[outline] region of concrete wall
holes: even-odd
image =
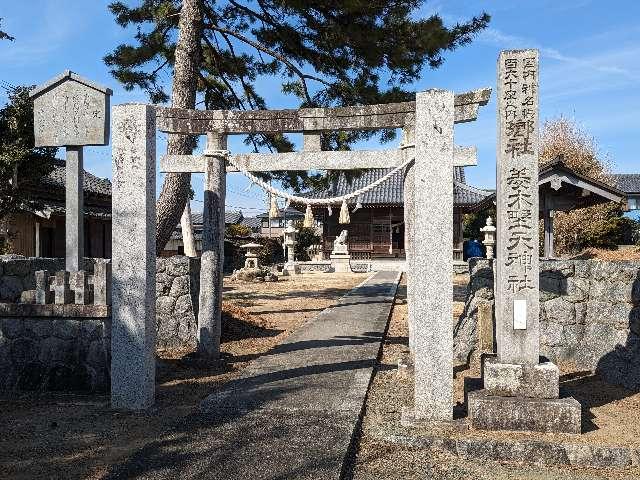
[[[640,263],[631,261],[610,262],[593,260],[542,260],[540,264],[540,288],[541,354],[556,362],[566,362],[574,364],[576,368],[598,372],[608,381],[630,388],[640,388]],[[465,361],[470,354],[477,353],[478,337],[478,305],[483,302],[493,304],[493,267],[491,261],[484,259],[471,259],[469,292],[463,313],[454,330],[454,353],[458,361]]]

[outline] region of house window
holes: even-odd
[[[639,210],[640,208],[640,197],[629,197],[628,202],[628,206],[629,210]]]

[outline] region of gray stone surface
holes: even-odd
[[[113,318],[111,366],[111,403],[114,408],[134,410],[147,408],[153,404],[155,388],[155,358],[156,304],[155,281],[156,267],[155,244],[156,222],[155,201],[156,187],[155,156],[156,136],[154,107],[136,104],[114,106],[113,113],[113,167],[112,274]]]
[[[51,276],[55,271],[65,270],[65,258],[59,258],[23,257],[21,256],[0,256],[0,301],[9,302],[19,302],[22,290],[36,290],[36,271],[43,270],[48,270]],[[84,258],[82,269],[89,273],[93,273],[95,263],[102,259]]]
[[[254,172],[264,171],[266,163],[270,169],[275,171],[309,169],[343,170],[381,168],[388,168],[399,165],[404,161],[405,155],[401,150],[395,150],[315,151],[290,152],[274,154],[251,153],[231,154],[229,158],[233,164],[226,167],[226,172],[235,172],[239,170],[234,166],[237,165],[245,171]],[[201,155],[165,155],[161,157],[160,168],[162,172],[182,172],[186,170],[194,172],[204,172],[204,165],[205,157]],[[454,146],[454,166],[469,166],[477,164],[475,147]]]
[[[200,354],[218,358],[220,354],[223,279],[224,249],[226,177],[225,168],[226,164],[224,156],[219,155],[206,157],[203,217],[202,247],[200,275],[200,287],[197,339],[197,347]],[[226,136],[210,132],[207,136],[207,149],[220,151],[226,149]]]
[[[538,363],[539,353],[539,278],[537,274],[539,266],[538,217],[538,50],[512,50],[501,52],[498,61],[498,144],[496,192],[497,225],[496,328],[497,352],[501,362],[513,364],[524,363],[532,365]]]
[[[402,128],[415,117],[416,102],[397,103],[331,108],[318,108],[250,111],[206,110],[192,110],[172,108],[158,108],[158,130],[170,133],[189,133],[202,135],[214,131],[230,134],[237,134],[259,132],[295,132],[349,130],[374,130],[382,128]],[[476,120],[479,107],[487,104],[491,94],[491,88],[482,88],[468,92],[456,94],[454,101],[454,122],[460,123]]]
[[[83,270],[70,272],[69,277],[69,285],[74,297],[74,303],[76,304],[83,305],[91,303],[89,287],[89,275]]]
[[[50,272],[46,270],[35,271],[35,303],[40,304],[48,304],[53,303],[53,293],[50,289]]]
[[[82,305],[68,304],[64,305],[50,304],[44,305],[32,303],[0,303],[0,316],[15,317],[57,317],[80,318],[105,318],[110,316],[110,307],[99,305]]]
[[[199,289],[200,275],[200,259],[183,256],[175,256],[167,258],[158,257],[157,262],[158,273],[156,275],[156,317],[157,323],[156,344],[158,348],[192,348],[196,346]]]
[[[63,305],[73,303],[73,295],[70,288],[69,279],[69,272],[62,270],[56,272],[50,283],[50,289],[54,294],[54,303],[57,305]]]
[[[112,301],[112,266],[110,260],[102,259],[96,259],[93,277],[93,290],[94,304],[99,305],[111,305]]]
[[[555,399],[500,396],[491,396],[485,389],[468,393],[468,416],[472,427],[481,430],[500,430],[535,431],[551,433],[572,433],[579,434],[581,430],[581,406],[574,398],[561,398]]]
[[[66,152],[66,163],[65,168],[66,172],[65,191],[65,251],[66,260],[65,267],[67,271],[76,271],[82,268],[84,253],[84,205],[83,182],[84,173],[83,164],[83,151],[82,147],[67,147]]]
[[[412,306],[414,340],[413,345],[415,372],[414,403],[414,415],[417,419],[448,420],[452,418],[453,378],[453,337],[451,319],[453,314],[452,259],[453,231],[451,223],[453,216],[453,186],[451,181],[453,165],[454,95],[451,91],[432,90],[416,93],[415,155],[414,172],[414,235],[411,253],[412,261],[410,280],[415,284],[408,292],[408,301]]]
[[[350,256],[347,252],[347,254],[336,253],[338,254],[331,253],[330,258],[332,271],[338,273],[347,273],[351,272],[350,261]]]
[[[29,391],[63,391],[106,392],[109,388],[110,318],[75,318],[55,319],[29,316],[9,317],[0,312],[0,392]],[[55,305],[33,305],[33,307],[53,308]]]
[[[300,273],[329,273],[331,270],[331,261],[311,261],[307,262],[297,262],[296,266],[299,270]]]
[[[514,462],[538,465],[570,465],[575,467],[616,468],[623,468],[638,464],[636,452],[633,448],[573,443],[569,440],[546,441],[529,439],[505,440],[471,437],[454,438],[444,435],[407,435],[406,431],[391,434],[382,431],[376,432],[378,438],[384,442],[416,448],[425,449],[425,453],[434,451],[457,456],[470,461],[479,462],[491,461],[498,462]],[[579,474],[578,478],[584,478]]]
[[[514,396],[536,398],[559,398],[559,370],[557,366],[549,361],[535,365],[509,364],[500,363],[495,358],[487,358],[484,365],[483,373],[484,387],[490,395],[501,396]]]
[[[637,262],[584,260],[543,260],[540,264],[540,302],[540,344],[541,354],[555,362],[570,362],[578,368],[597,371],[607,380],[632,389],[640,388],[640,267]],[[477,310],[481,302],[493,303],[493,272],[489,261],[482,259],[470,259],[471,272],[468,297],[463,314],[455,327],[455,356],[458,361],[465,361],[467,357],[478,353]],[[605,294],[602,285],[614,285],[619,294]]]
[[[34,124],[35,146],[59,146],[108,145],[110,121],[110,100],[111,90],[101,86],[67,70],[60,75],[37,87],[30,94],[34,103]]]
[[[414,203],[415,173],[414,164],[410,164],[405,169],[403,189],[404,199],[404,207],[403,211],[405,224],[405,266],[407,282],[407,294],[408,298],[416,298],[413,292],[414,283],[412,279],[413,277],[413,269],[414,221],[415,212]],[[414,335],[415,322],[413,305],[407,302],[407,315],[409,342],[409,347],[412,352],[414,348],[415,333]],[[403,133],[403,142],[405,145],[414,144],[415,138],[415,125],[410,124],[405,126]],[[405,156],[415,153],[415,149],[404,149]]]

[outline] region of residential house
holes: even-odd
[[[261,221],[260,236],[272,238],[282,238],[283,232],[288,221],[301,222],[304,218],[304,213],[290,206],[279,210],[278,215],[270,218],[268,213],[261,213],[255,217]]]
[[[612,176],[616,187],[627,195],[627,207],[629,211],[638,214],[640,211],[640,174],[614,174]]]
[[[38,201],[40,209],[24,209],[11,215],[3,221],[0,227],[0,244],[9,245],[10,253],[32,257],[65,257],[65,183],[66,173],[64,160],[55,159],[52,172],[42,178],[36,186],[28,189],[31,198]],[[97,258],[111,258],[111,182],[107,179],[102,179],[84,171],[84,244],[85,256]]]
[[[177,225],[168,242],[164,249],[160,254],[161,256],[184,255],[184,247],[181,226]],[[193,212],[192,217],[193,231],[196,244],[196,249],[199,255],[202,249],[203,216],[202,212]],[[243,224],[245,218],[240,210],[229,210],[225,212],[225,227],[232,225],[236,225]]]

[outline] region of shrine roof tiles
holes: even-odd
[[[384,205],[402,205],[404,196],[402,172],[398,172],[382,184],[360,196],[359,201],[363,206]],[[307,195],[311,198],[326,198],[344,195],[366,186],[379,179],[388,173],[391,169],[371,169],[364,172],[350,183],[344,174],[340,175],[337,181],[326,190],[318,192],[311,192]],[[464,168],[455,166],[453,175],[454,189],[454,206],[474,205],[482,200],[491,193],[465,184]],[[359,199],[352,199],[347,203],[355,205]]]
[[[628,194],[631,193],[640,193],[640,174],[613,174],[612,177],[614,181],[615,186],[620,190]]]

